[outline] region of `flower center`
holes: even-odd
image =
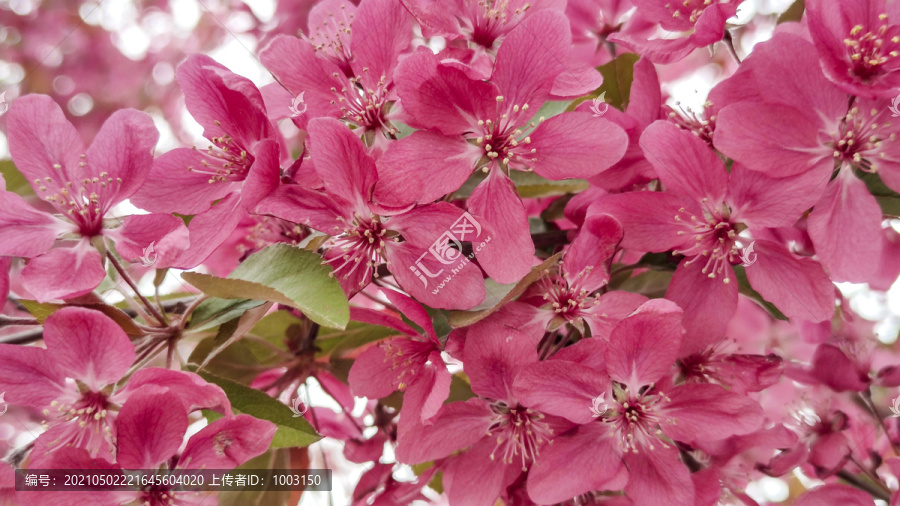
[[[682,249],[672,251],[675,255],[679,254],[689,257],[685,266],[702,258],[706,258],[706,263],[701,271],[710,278],[722,277],[725,283],[729,282],[726,271],[731,264],[739,263],[739,250],[737,240],[738,231],[725,214],[717,211],[704,210],[705,216],[701,219],[681,208],[674,218],[676,222],[682,229],[677,232],[678,235],[693,237],[693,241],[688,240]]]
[[[625,452],[631,451],[638,454],[639,449],[655,450],[655,444],[659,444],[664,448],[668,448],[668,444],[661,438],[663,434],[660,425],[664,423],[675,424],[675,419],[667,416],[657,409],[660,403],[671,401],[663,392],[646,393],[635,395],[614,385],[614,392],[615,401],[610,403],[603,403],[599,406],[592,405],[592,411],[599,412],[601,407],[607,410],[598,417],[604,422],[610,424],[617,438],[619,447]]]
[[[889,38],[885,37],[889,27],[886,14],[879,14],[879,20],[883,23],[872,31],[866,31],[862,25],[857,25],[852,28],[848,37],[844,40],[852,65],[848,72],[853,76],[857,77],[865,82],[869,82],[882,71],[882,67],[892,59],[897,57],[900,49],[900,36],[895,35]]]
[[[390,370],[400,372],[396,377],[398,390],[404,390],[414,379],[418,377],[421,370],[427,363],[429,355],[435,348],[433,344],[406,339],[395,339],[382,344],[385,351],[385,361],[391,361]]]
[[[687,20],[692,24],[696,23],[702,13],[712,2],[712,0],[672,0],[672,2],[664,4],[666,9],[672,11],[672,17],[678,20]]]
[[[114,421],[114,417],[108,417],[111,407],[106,394],[88,391],[83,393],[71,404],[54,400],[47,409],[42,410],[44,416],[53,416],[54,408],[57,416],[52,422],[42,421],[42,425],[45,430],[49,429],[50,425],[68,424],[69,430],[65,431],[59,438],[49,443],[48,448],[55,449],[69,445],[88,449],[96,458],[96,452],[102,448],[111,448],[113,439],[112,428]]]
[[[883,130],[891,127],[890,121],[879,123],[884,112],[872,107],[867,114],[860,114],[860,107],[854,106],[839,124],[837,130],[825,144],[833,148],[833,155],[836,161],[851,165],[864,171],[871,172],[877,171],[878,165],[875,160],[885,156],[882,150],[882,143],[886,138],[893,142],[896,138],[896,133],[889,133]]]
[[[122,178],[113,178],[105,171],[93,177],[86,177],[80,181],[70,181],[60,164],[53,164],[53,168],[58,174],[57,178],[50,176],[33,180],[34,187],[41,198],[48,202],[78,226],[80,235],[87,237],[92,237],[100,234],[103,227],[103,217],[113,202],[122,184]],[[86,161],[86,155],[82,154],[78,171],[85,173]]]
[[[232,182],[243,181],[248,174],[254,160],[252,156],[227,134],[220,137],[212,137],[213,145],[208,146],[205,152],[202,151],[201,168],[190,166],[186,170],[209,175],[208,183],[212,184],[218,182]]]
[[[665,106],[669,111],[668,118],[680,128],[689,131],[712,147],[712,140],[716,122],[716,116],[709,113],[713,103],[708,101],[704,105],[704,111],[700,113],[694,112],[690,107],[686,108],[682,108],[680,102],[676,102],[679,112],[669,106]]]
[[[583,317],[585,305],[597,303],[596,299],[590,296],[590,292],[582,286],[582,282],[592,270],[592,266],[588,266],[576,275],[572,276],[564,271],[560,274],[551,274],[547,270],[540,280],[543,299],[549,302],[556,315],[570,321]]]
[[[373,215],[366,219],[362,218],[359,214],[354,214],[353,221],[347,224],[340,235],[332,238],[331,256],[324,262],[331,264],[334,268],[331,276],[341,276],[346,280],[362,265],[365,270],[361,278],[360,285],[364,284],[374,274],[377,278],[377,272],[376,268],[381,262],[385,252],[385,242],[388,231],[383,225],[378,217]]]
[[[482,129],[482,135],[474,139],[476,144],[483,147],[485,156],[490,159],[491,163],[498,160],[505,165],[513,164],[514,168],[522,169],[531,161],[536,161],[536,148],[529,148],[531,139],[522,128],[532,129],[536,127],[536,122],[528,122],[528,116],[529,104],[519,105],[515,104],[501,114],[499,118],[479,120],[478,124]],[[496,96],[497,103],[505,101],[503,96]],[[490,164],[482,169],[487,173]],[[539,122],[543,121],[544,117],[540,117]]]
[[[505,32],[505,28],[515,26],[531,5],[527,3],[511,12],[508,0],[467,0],[467,14],[466,19],[461,19],[464,30],[471,32],[471,41],[487,49],[491,49],[497,38]]]
[[[496,447],[489,457],[494,461],[498,453],[503,463],[511,464],[517,455],[521,462],[523,471],[527,470],[527,464],[538,456],[540,447],[552,438],[553,431],[546,422],[542,421],[545,416],[540,413],[517,405],[513,408],[500,400],[490,406],[494,414],[488,431],[488,435],[496,438]]]

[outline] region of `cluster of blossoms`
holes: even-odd
[[[242,504],[246,497],[209,497],[164,486],[78,493],[22,490],[14,481],[22,469],[219,469],[303,466],[311,461],[302,448],[323,437],[342,442],[344,459],[368,466],[348,501],[355,505],[403,505],[417,501],[466,505],[759,505],[759,480],[788,481],[794,505],[900,505],[900,348],[857,312],[835,283],[865,284],[877,293],[890,290],[900,272],[900,0],[805,0],[792,6],[770,36],[740,60],[729,20],[743,7],[735,0],[324,0],[279,3],[274,28],[259,29],[259,59],[276,81],[261,88],[205,54],[191,54],[173,72],[187,108],[207,142],[156,153],[160,133],[148,113],[124,108],[78,131],[52,96],[35,93],[17,96],[2,117],[12,160],[0,180],[0,293],[7,302],[0,316],[0,413],[0,504],[73,504],[72,493],[84,504]],[[713,60],[726,71],[700,111],[667,107],[666,83]],[[297,496],[266,495],[259,504],[297,504]],[[168,275],[183,287],[160,293]],[[122,303],[104,300],[116,290]]]

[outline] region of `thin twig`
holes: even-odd
[[[122,266],[111,252],[107,250],[107,257],[121,277],[132,289],[136,295],[154,318],[162,325],[166,325],[167,323],[166,319],[159,311],[145,296],[141,294],[138,288]]]

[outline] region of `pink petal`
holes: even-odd
[[[613,437],[603,423],[590,423],[578,427],[572,432],[553,439],[553,444],[543,447],[528,476],[527,489],[529,497],[534,501],[541,504],[551,504],[565,501],[590,491],[603,489],[605,484],[624,468],[621,458],[621,451],[616,447]]]
[[[464,402],[456,402],[445,405],[432,420],[429,426],[420,426],[400,437],[396,451],[397,460],[410,465],[445,457],[457,450],[468,447],[484,437],[491,422],[492,412],[487,404],[482,399],[474,398]]]
[[[607,283],[609,278],[606,262],[612,257],[623,234],[622,228],[618,221],[608,215],[602,214],[589,214],[586,219],[581,229],[566,251],[562,268],[567,275],[572,277],[581,276],[580,285],[590,292],[594,291]]]
[[[75,307],[66,307],[57,311],[46,319],[44,329],[44,338],[50,357],[67,376],[83,382],[95,392],[99,392],[105,386],[116,383],[130,368],[135,358],[134,347],[125,333],[113,320],[98,311]]]
[[[307,108],[303,115],[293,119],[298,126],[305,129],[310,119],[321,117],[339,117],[341,114],[338,106],[331,103],[334,98],[331,88],[341,89],[343,85],[340,79],[332,74],[341,71],[336,65],[324,58],[319,57],[311,43],[291,35],[281,35],[275,36],[266,48],[260,53],[260,60],[287,89],[293,98],[304,92],[304,104]]]
[[[124,469],[154,469],[174,455],[178,450],[188,426],[188,417],[181,403],[174,395],[167,393],[145,393],[133,395],[122,407],[116,420],[117,428],[117,461]]]
[[[656,382],[670,371],[677,357],[682,335],[684,331],[681,324],[683,311],[672,302],[664,299],[654,299],[645,303],[632,315],[624,319],[613,329],[606,354],[607,367],[611,378],[627,385],[634,391],[645,385]]]
[[[106,185],[92,185],[91,189],[99,195],[100,202],[106,210],[134,194],[142,185],[150,172],[153,161],[153,151],[159,138],[159,134],[149,114],[130,109],[116,111],[106,121],[88,149],[84,161],[87,164],[76,173],[83,178],[97,178]]]
[[[5,344],[0,344],[0,391],[5,392],[4,400],[9,404],[43,408],[49,406],[52,401],[57,399],[71,389],[65,385],[65,373],[50,358],[50,354],[44,349],[28,346]]]
[[[834,286],[819,264],[812,259],[795,257],[782,246],[769,241],[756,241],[755,246],[758,261],[746,268],[748,279],[753,288],[790,318],[818,322],[830,319],[834,311]]]
[[[502,490],[503,479],[507,466],[498,459],[491,459],[492,453],[496,446],[496,441],[485,437],[485,440],[475,445],[468,451],[461,455],[455,457],[446,464],[444,478],[448,498],[451,504],[462,504],[474,506],[493,506],[497,500]],[[478,483],[477,487],[471,484]]]
[[[417,336],[418,332],[399,318],[382,311],[361,307],[351,306],[350,311],[351,321],[358,321],[389,328],[396,330],[401,333],[411,337]]]
[[[677,450],[671,447],[667,448],[657,447],[653,450],[625,455],[625,461],[629,471],[629,480],[624,492],[638,505],[665,504],[669,506],[694,506],[694,489],[687,467],[680,461]]]
[[[180,214],[191,215],[208,210],[213,202],[221,199],[240,188],[240,182],[210,182],[209,174],[199,171],[206,156],[202,151],[185,148],[177,148],[156,158],[146,182],[130,200],[134,205],[152,212],[176,212]]]
[[[185,105],[192,116],[204,129],[204,137],[209,139],[226,135],[233,138],[245,148],[252,148],[255,142],[273,136],[273,128],[266,115],[264,101],[258,89],[250,80],[235,74],[208,56],[200,54],[191,54],[176,70],[177,80],[185,95]]]
[[[24,288],[40,302],[44,302],[56,299],[76,297],[90,292],[102,282],[106,275],[99,252],[92,247],[88,239],[84,238],[72,247],[56,247],[45,254],[30,260],[21,274],[20,280]]]
[[[317,118],[309,123],[311,157],[327,191],[343,199],[360,211],[368,209],[367,204],[377,177],[375,164],[359,137],[355,134],[343,123],[337,120],[328,118]]]
[[[873,502],[872,497],[865,492],[847,485],[836,483],[829,483],[820,485],[798,497],[796,502],[801,503],[805,506],[832,506],[838,504],[845,506],[872,506]]]
[[[608,377],[604,373],[576,363],[559,360],[551,360],[532,364],[517,375],[514,384],[514,394],[521,404],[544,413],[565,417],[575,423],[583,424],[593,422],[592,400],[599,395],[606,393],[609,387]]]
[[[882,241],[881,236],[882,210],[863,182],[854,176],[850,169],[842,170],[828,186],[823,197],[816,205],[814,211],[810,214],[808,231],[815,247],[816,253],[835,281],[864,282],[873,275],[879,265],[873,259],[881,258]]]
[[[132,215],[124,218],[122,226],[105,234],[116,242],[116,251],[125,259],[133,263],[151,261],[154,268],[164,268],[169,266],[189,244],[188,230],[181,219],[169,214],[151,214],[149,215]]]
[[[434,342],[437,342],[437,337],[435,333],[431,318],[425,309],[419,303],[407,296],[397,291],[387,289],[383,289],[382,292],[385,296],[404,316],[423,329],[425,335]]]
[[[470,211],[479,221],[483,219],[493,230],[491,240],[477,255],[479,262],[490,277],[499,283],[503,284],[516,282],[529,272],[533,263],[534,247],[530,235],[527,215],[523,205],[510,179],[498,169],[493,169],[487,178],[474,190],[468,201]]]
[[[591,330],[592,337],[602,341],[607,341],[613,329],[619,321],[631,314],[641,305],[647,301],[647,297],[640,294],[622,291],[609,291],[597,297],[596,304],[587,308],[585,312],[589,315],[585,318]]]
[[[460,254],[448,264],[426,249],[414,247],[408,243],[393,244],[388,243],[386,258],[391,265],[391,272],[401,287],[422,303],[431,307],[445,309],[471,309],[483,301],[486,293],[481,270],[467,257]]]
[[[825,190],[831,171],[812,170],[795,176],[779,177],[746,168],[743,164],[736,163],[732,166],[729,178],[728,199],[735,220],[745,223],[751,228],[764,227],[778,228],[791,225],[802,216],[805,211],[817,203]]]
[[[640,145],[649,162],[653,165],[662,182],[668,190],[689,197],[698,203],[708,199],[711,206],[724,199],[728,181],[728,175],[721,161],[705,142],[688,132],[677,127],[673,122],[660,120],[647,127],[641,137]]]
[[[476,128],[479,120],[496,117],[496,98],[500,93],[494,85],[490,83],[471,79],[462,71],[456,68],[440,64],[438,58],[429,50],[422,48],[400,62],[395,72],[395,79],[397,90],[405,111],[411,116],[410,127],[433,129],[447,136],[461,135]]]
[[[764,172],[773,177],[783,177],[794,176],[819,167],[824,171],[833,164],[832,149],[819,144],[818,133],[821,127],[816,117],[786,105],[751,103],[738,103],[726,106],[719,113],[716,121],[715,144],[722,152],[751,169]]]
[[[528,104],[537,110],[548,96],[554,81],[561,73],[570,72],[563,67],[560,57],[570,52],[571,40],[569,24],[563,13],[548,9],[536,12],[522,21],[509,33],[500,46],[491,80],[497,85],[504,101],[509,104],[520,105]]]
[[[190,413],[202,409],[209,409],[228,415],[232,414],[230,402],[222,389],[217,385],[207,382],[197,374],[185,371],[177,371],[160,368],[152,367],[138,370],[131,376],[123,391],[116,394],[129,395],[144,386],[151,385],[165,389],[180,400],[186,412]]]
[[[718,341],[724,334],[729,321],[737,309],[738,295],[737,279],[732,268],[728,265],[723,269],[724,277],[717,274],[715,278],[710,278],[708,274],[703,272],[706,257],[697,256],[688,264],[687,260],[681,262],[676,269],[665,296],[684,309],[684,326],[687,333],[692,336],[691,341],[682,343],[681,354],[702,351],[709,345]]]
[[[628,147],[628,137],[623,129],[617,125],[602,118],[595,118],[588,112],[571,112],[557,115],[548,119],[540,124],[531,135],[531,143],[522,146],[523,157],[535,156],[538,160],[525,163],[543,177],[554,180],[591,177],[610,167],[621,159]],[[533,148],[537,153],[531,155]]]
[[[53,246],[58,236],[73,226],[54,218],[51,214],[37,210],[31,206],[20,196],[11,192],[0,191],[0,255],[30,258],[46,252]]]
[[[362,84],[368,88],[374,88],[382,77],[390,77],[401,54],[409,50],[413,34],[411,16],[401,4],[394,0],[368,0],[362,4],[352,22],[355,29],[352,33],[352,41],[349,48],[354,58],[352,65],[356,75],[361,77]]]
[[[682,207],[692,214],[702,216],[702,212],[696,204],[671,193],[657,192],[630,192],[625,194],[609,195],[601,198],[590,208],[589,212],[609,214],[618,220],[625,231],[621,247],[638,251],[663,252],[680,246],[685,243],[685,237],[678,234],[679,228],[675,219]]]
[[[245,214],[242,210],[240,193],[233,193],[217,203],[211,210],[195,216],[188,225],[190,245],[188,249],[183,251],[173,263],[176,268],[189,269],[197,266],[213,253],[216,248],[223,243],[234,230]]]
[[[383,398],[397,390],[400,382],[399,375],[402,369],[393,365],[392,359],[387,356],[386,348],[401,341],[409,341],[405,338],[397,338],[388,340],[370,347],[355,359],[349,373],[349,383],[354,395],[371,399]]]
[[[730,392],[718,385],[710,384],[682,384],[665,393],[670,400],[663,404],[659,410],[678,421],[671,424],[661,424],[663,432],[669,437],[677,441],[690,442],[697,440],[711,440],[722,439],[739,434],[747,434],[759,428],[763,421],[763,410],[759,404],[743,395]]]
[[[817,347],[812,359],[812,374],[821,383],[838,392],[850,391],[861,392],[866,391],[869,387],[868,371],[862,369],[840,349],[830,344],[822,344]]]
[[[496,313],[490,317],[470,327],[466,339],[463,362],[473,390],[478,395],[492,399],[509,401],[515,399],[512,388],[516,375],[528,365],[538,361],[535,343],[500,313]]]
[[[43,95],[27,95],[18,98],[10,108],[7,117],[9,151],[17,168],[31,184],[37,179],[44,180],[47,176],[53,180],[47,188],[62,188],[67,181],[79,182],[84,178],[78,178],[80,155],[86,152],[79,134],[66,118],[62,110],[50,97]],[[54,165],[59,165],[60,169],[55,169]]]
[[[429,248],[438,240],[444,241],[453,240],[476,243],[487,238],[490,231],[471,216],[466,216],[463,210],[448,202],[439,202],[429,205],[420,206],[398,215],[391,217],[387,224],[387,228],[402,235],[405,242],[421,248]]]
[[[574,345],[567,346],[552,356],[552,360],[557,360],[576,363],[587,367],[597,371],[606,371],[605,355],[608,346],[605,340],[592,337],[579,340]]]
[[[436,132],[425,130],[420,130],[407,137],[391,143],[377,163],[380,180],[375,189],[375,199],[385,204],[424,203],[432,202],[460,188],[471,175],[476,162],[484,151],[477,146],[469,143],[460,137],[448,137]]]
[[[279,186],[281,170],[279,162],[280,148],[277,142],[273,140],[264,140],[257,143],[251,151],[254,160],[241,187],[241,204],[246,209],[251,209],[275,190]]]
[[[256,206],[254,213],[274,216],[295,223],[303,223],[321,232],[330,234],[343,229],[345,225],[337,218],[347,216],[352,216],[352,212],[344,212],[350,209],[350,205],[339,198],[305,188],[299,185],[287,184],[278,187],[275,191]]]
[[[268,449],[276,431],[276,425],[268,421],[241,414],[222,418],[210,424],[189,439],[179,459],[178,467],[186,469],[231,469],[239,466],[251,459],[262,454]]]

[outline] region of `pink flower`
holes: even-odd
[[[134,346],[119,326],[108,317],[97,311],[76,307],[65,307],[46,318],[43,335],[47,348],[0,344],[0,391],[5,391],[7,403],[32,407],[42,413],[47,430],[38,437],[35,443],[34,456],[52,453],[70,444],[88,450],[91,456],[111,460],[114,455],[113,446],[116,436],[115,421],[121,406],[140,387],[169,392],[183,405],[182,410],[213,409],[230,414],[230,404],[221,388],[207,383],[193,373],[150,368],[141,370],[131,376],[125,387],[116,390],[116,385],[130,368],[135,358]]]
[[[473,391],[479,397],[444,405],[434,418],[408,435],[408,439],[400,440],[397,449],[397,460],[412,464],[448,457],[457,450],[467,449],[444,463],[444,481],[451,504],[493,505],[503,489],[526,471],[556,433],[572,425],[556,417],[548,417],[519,403],[513,391],[513,383],[518,373],[530,364],[537,363],[536,344],[541,334],[517,329],[515,320],[498,313],[468,328],[462,359]]]
[[[204,136],[213,143],[206,149],[179,148],[166,153],[155,160],[148,181],[132,199],[135,204],[151,211],[172,212],[187,215],[196,215],[189,225],[191,247],[178,258],[174,265],[180,268],[193,268],[207,258],[229,235],[248,211],[278,186],[280,151],[276,130],[267,117],[262,97],[256,87],[247,79],[234,74],[207,56],[193,55],[178,67],[177,78],[185,94],[186,105],[191,114],[204,128]]]
[[[807,174],[812,190],[814,209],[808,218],[808,233],[815,247],[816,254],[835,281],[868,281],[876,271],[883,246],[881,222],[883,213],[877,202],[852,171],[877,172],[888,187],[900,190],[900,145],[893,141],[900,130],[900,123],[892,119],[888,99],[853,99],[822,76],[813,44],[798,36],[783,32],[758,47],[733,79],[745,89],[745,100],[724,107],[718,115],[715,145],[727,155],[749,168],[777,179]],[[780,89],[779,93],[769,93],[773,89]]]
[[[662,29],[672,32],[686,32],[687,36],[669,39],[654,39],[648,40],[626,33],[616,33],[607,38],[612,42],[619,43],[656,63],[671,63],[681,60],[696,48],[710,45],[722,39],[726,20],[735,15],[738,5],[743,0],[688,0],[683,2],[667,0],[632,0],[637,6],[639,15],[648,20],[658,23]]]
[[[120,411],[116,424],[116,439],[115,466],[94,458],[81,448],[65,448],[31,465],[39,468],[130,470],[157,469],[164,464],[173,469],[232,469],[265,452],[274,437],[276,426],[271,422],[246,415],[228,415],[211,423],[189,438],[183,449],[179,451],[189,424],[188,413],[180,399],[171,392],[146,387],[133,394]],[[191,492],[177,492],[175,487],[155,486],[140,490],[99,493],[101,504],[123,504],[135,501],[145,504],[196,505],[205,503],[208,498]],[[54,499],[62,499],[63,492],[38,492],[47,505]]]
[[[594,490],[618,489],[624,484],[627,495],[638,504],[693,505],[695,493],[687,467],[681,462],[674,442],[687,443],[721,439],[754,431],[762,423],[762,410],[756,402],[712,384],[692,384],[672,385],[672,372],[682,337],[681,310],[670,301],[657,299],[645,303],[613,329],[608,345],[597,339],[585,339],[549,360],[528,366],[516,377],[513,391],[522,404],[538,411],[567,418],[580,426],[556,438],[542,452],[528,477],[528,493],[532,500],[541,503],[554,503]],[[596,358],[597,352],[603,352],[603,359]]]
[[[813,321],[822,321],[831,317],[833,311],[834,287],[820,266],[810,258],[796,258],[782,243],[770,239],[766,228],[787,226],[800,217],[811,201],[805,175],[778,181],[735,164],[729,174],[721,161],[702,140],[668,122],[659,121],[647,128],[641,138],[641,146],[668,191],[664,192],[634,192],[604,197],[595,206],[595,212],[610,213],[621,222],[625,230],[622,247],[639,251],[661,252],[670,250],[684,257],[676,270],[665,296],[685,309],[685,328],[709,345],[719,341],[729,320],[736,310],[738,290],[733,265],[741,263],[741,249],[753,243],[757,261],[746,268],[748,280],[756,290],[790,317]]]
[[[554,330],[564,323],[569,323],[584,333],[585,323],[590,330],[591,336],[605,340],[609,338],[609,333],[619,320],[631,313],[648,299],[642,295],[623,291],[597,293],[609,280],[608,266],[622,237],[622,226],[610,215],[594,214],[586,218],[581,229],[564,253],[557,273],[546,273],[518,300],[538,306],[539,310],[536,316],[545,326]],[[510,304],[498,310],[503,312],[513,308]]]
[[[260,203],[255,212],[272,215],[296,223],[301,223],[332,236],[325,246],[325,262],[332,266],[346,293],[351,296],[367,286],[381,265],[386,265],[404,290],[431,307],[468,309],[481,302],[485,294],[482,275],[457,250],[445,247],[446,258],[434,256],[429,249],[448,232],[464,211],[446,202],[417,207],[389,208],[372,198],[373,190],[379,178],[374,162],[360,139],[342,122],[330,118],[316,118],[309,123],[311,162],[324,184],[322,191],[308,189],[300,185],[283,185],[271,196]],[[459,269],[442,288],[437,289],[421,274],[423,265],[429,274],[449,276],[452,266]]]
[[[406,393],[401,411],[401,430],[405,428],[403,423],[412,417],[419,417],[419,423],[431,418],[438,410],[449,394],[451,377],[441,356],[442,346],[435,333],[430,317],[423,307],[411,299],[395,291],[384,289],[383,293],[399,310],[425,332],[424,337],[401,320],[376,310],[355,307],[351,308],[351,319],[394,329],[404,335],[383,341],[363,352],[354,362],[349,374],[349,383],[354,395],[374,399],[383,398],[395,391],[402,391]]]
[[[511,283],[521,278],[532,266],[533,250],[525,209],[507,174],[509,169],[531,170],[548,179],[582,178],[595,175],[619,160],[625,151],[628,138],[619,127],[585,112],[568,112],[543,120],[532,117],[549,96],[555,79],[566,71],[558,56],[568,51],[570,38],[567,20],[561,13],[546,8],[526,18],[503,40],[489,81],[471,79],[456,65],[444,64],[431,52],[421,48],[398,65],[396,81],[401,102],[412,126],[423,129],[391,145],[377,163],[382,182],[376,188],[375,195],[380,201],[397,205],[432,202],[456,190],[479,168],[489,174],[468,199],[468,211],[492,228],[495,234],[493,241],[478,254],[479,262],[491,278],[500,283]],[[599,74],[594,71],[591,81],[580,80],[581,94],[596,87]]]
[[[835,4],[822,0],[810,0],[806,7],[806,17],[809,30],[821,60],[821,66],[826,76],[840,88],[849,94],[870,98],[879,97],[894,98],[900,87],[900,24],[900,10],[895,3],[882,0],[849,0]]]
[[[397,132],[388,119],[391,103],[395,100],[393,72],[400,55],[409,49],[412,38],[412,23],[409,14],[397,0],[363,0],[358,8],[347,0],[329,0],[314,6],[309,17],[309,37],[305,40],[285,35],[276,36],[260,55],[261,60],[293,97],[302,96],[306,111],[292,118],[298,127],[305,129],[311,119],[322,117],[340,118],[359,127],[357,132],[363,135],[374,134],[376,138],[368,137],[369,142],[383,147],[387,141],[386,136],[394,136]]]
[[[112,208],[133,195],[148,177],[158,133],[149,115],[133,110],[118,111],[109,118],[88,149],[84,148],[80,136],[56,103],[44,95],[29,95],[17,99],[8,113],[10,150],[16,166],[28,180],[39,197],[59,214],[54,214],[33,208],[21,196],[0,189],[0,256],[25,257],[30,260],[21,275],[22,285],[40,301],[75,297],[91,291],[105,278],[104,260],[97,248],[103,248],[103,239],[115,240],[117,252],[127,259],[140,257],[143,248],[156,242],[158,267],[170,266],[179,249],[186,246],[186,235],[182,221],[167,214],[127,216],[119,228],[112,228],[108,220]]]

